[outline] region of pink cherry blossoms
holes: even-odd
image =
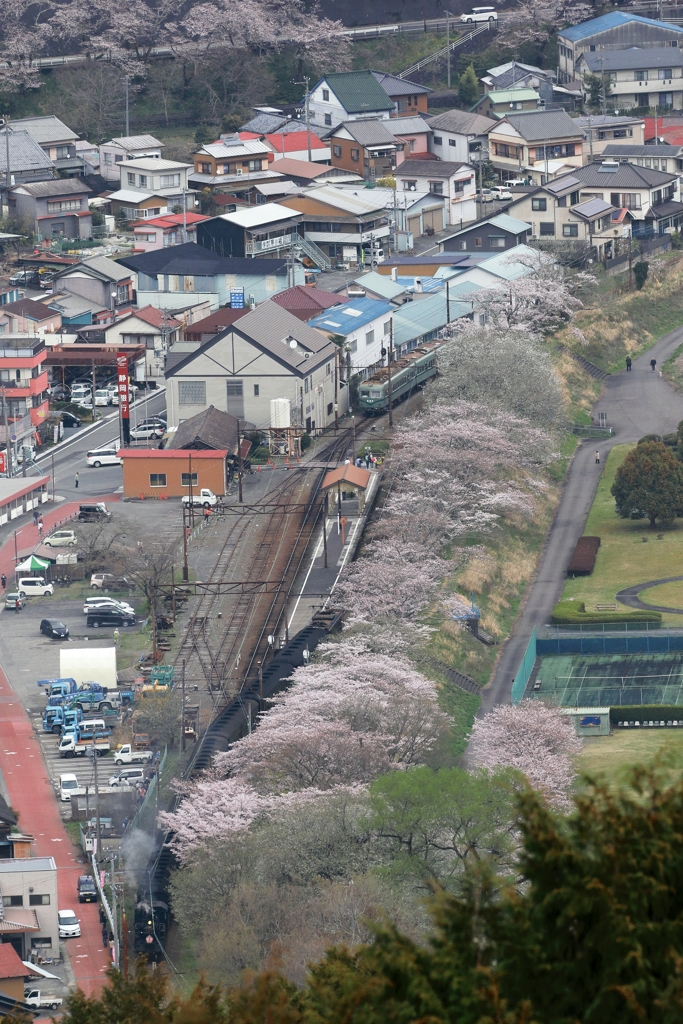
[[[535,700],[526,699],[518,705],[497,705],[484,718],[475,720],[472,732],[470,748],[474,765],[493,771],[502,767],[515,768],[524,774],[532,787],[543,792],[551,803],[564,808],[570,805],[568,794],[576,774],[574,759],[582,748],[582,743],[576,733],[572,720],[558,709]]]

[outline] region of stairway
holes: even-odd
[[[322,271],[331,270],[332,266],[332,262],[318,246],[313,242],[304,238],[299,238],[294,247],[298,256],[307,255]]]
[[[565,352],[581,365],[584,370],[594,379],[602,380],[608,378],[610,374],[567,346],[560,344],[557,349]]]

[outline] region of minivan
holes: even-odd
[[[42,577],[23,577],[18,580],[17,589],[21,597],[32,596],[51,596],[54,591],[53,583],[49,583]]]
[[[109,778],[108,782],[109,786],[124,786],[128,785],[132,786],[136,783],[144,780],[145,776],[145,772],[144,768],[138,767],[129,767],[121,770],[116,775]]]
[[[54,547],[75,546],[77,543],[77,538],[75,532],[70,529],[61,529],[50,534],[44,541],[45,546]]]
[[[87,465],[93,467],[98,468],[104,465],[120,465],[122,461],[118,454],[118,447],[110,447],[87,452]]]
[[[111,519],[112,513],[102,501],[96,503],[80,505],[77,520],[83,522],[94,522]]]
[[[59,776],[59,781],[60,797],[61,801],[69,801],[73,792],[80,788],[77,776],[74,774],[63,774]]]
[[[86,623],[88,627],[97,628],[101,626],[112,626],[116,627],[129,625],[133,627],[136,623],[135,615],[109,608],[102,607],[87,615]]]

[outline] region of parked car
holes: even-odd
[[[107,627],[134,626],[136,623],[135,615],[119,610],[112,608],[99,608],[89,612],[87,616],[86,623],[88,627],[95,628],[102,626]]]
[[[91,589],[95,590],[98,589],[106,592],[108,589],[127,588],[131,586],[130,581],[124,576],[120,576],[110,573],[95,573],[91,575],[90,582]]]
[[[490,191],[494,199],[499,200],[511,200],[513,196],[509,189],[503,186],[492,186]]]
[[[39,283],[39,274],[34,270],[28,269],[30,270],[21,270],[12,275],[9,279],[9,284],[14,286],[37,287]]]
[[[108,785],[113,787],[122,786],[133,786],[138,782],[144,781],[145,776],[145,772],[143,768],[139,767],[124,768],[115,775],[108,779]]]
[[[61,801],[66,802],[70,800],[73,792],[79,789],[79,782],[77,776],[71,773],[59,775],[59,792]]]
[[[105,389],[97,389],[95,392],[95,406],[108,406],[111,401],[111,396],[109,390]]]
[[[61,414],[61,420],[65,429],[70,428],[77,428],[81,426],[82,422],[81,418],[67,411],[63,411]]]
[[[55,272],[50,271],[39,273],[39,286],[41,289],[50,290],[52,289],[55,276]]]
[[[25,596],[21,596],[18,592],[8,592],[5,596],[5,608],[15,610],[17,601],[20,603],[20,608],[24,608],[26,605],[26,601]]]
[[[118,454],[118,446],[114,447],[110,447],[89,451],[86,458],[87,465],[91,467],[98,468],[104,465],[120,465],[122,461]]]
[[[79,902],[98,902],[98,897],[97,888],[94,879],[89,875],[81,875],[78,879],[78,894]]]
[[[106,521],[112,518],[112,513],[104,502],[95,502],[93,503],[80,505],[77,520],[83,522],[91,522]]]
[[[52,583],[48,583],[43,577],[23,577],[18,580],[17,586],[20,597],[33,596],[51,596],[54,591],[54,587]]]
[[[77,537],[74,531],[69,529],[64,529],[56,531],[45,538],[44,542],[45,546],[54,547],[75,546],[77,543]]]
[[[58,911],[58,930],[59,938],[81,937],[80,921],[73,910],[66,910]]]
[[[60,383],[56,383],[49,386],[47,390],[50,397],[58,401],[68,401],[70,397],[70,389],[66,386]]]
[[[54,639],[67,639],[69,635],[69,629],[64,623],[59,620],[51,619],[43,619],[40,624],[40,633]]]
[[[159,425],[151,424],[139,425],[130,430],[130,437],[135,440],[143,440],[158,439],[162,437],[164,433],[164,429]]]
[[[138,422],[139,427],[152,425],[157,426],[165,431],[167,427],[167,421],[163,417],[157,416],[152,416],[150,417]]]
[[[484,202],[488,202],[493,201],[495,197],[491,189],[484,188],[476,193],[476,198]]]
[[[135,611],[133,607],[126,602],[120,601],[103,596],[86,598],[83,608],[84,614],[88,615],[100,610],[106,610],[110,609],[116,612],[120,612],[126,615],[131,616],[135,615]]]

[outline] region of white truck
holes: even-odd
[[[152,751],[148,750],[134,750],[131,744],[125,744],[118,747],[114,754],[115,763],[119,765],[123,764],[148,763],[152,761],[153,755]]]
[[[62,1005],[63,999],[55,997],[43,997],[40,989],[25,990],[24,999],[24,1003],[34,1008],[39,1009],[45,1008],[56,1009]]]
[[[60,674],[62,678],[72,677],[79,685],[95,680],[105,689],[115,689],[117,685],[116,650],[114,646],[106,647],[74,648],[65,646],[60,648]]]
[[[97,756],[103,756],[110,752],[111,746],[109,740],[104,738],[86,739],[81,740],[76,738],[74,734],[67,734],[61,739],[58,749],[59,756],[63,758],[68,757],[86,756],[90,750],[94,747]]]
[[[218,503],[218,498],[209,488],[204,488],[190,496],[189,494],[182,496],[182,504],[186,507],[193,507],[214,508]]]

